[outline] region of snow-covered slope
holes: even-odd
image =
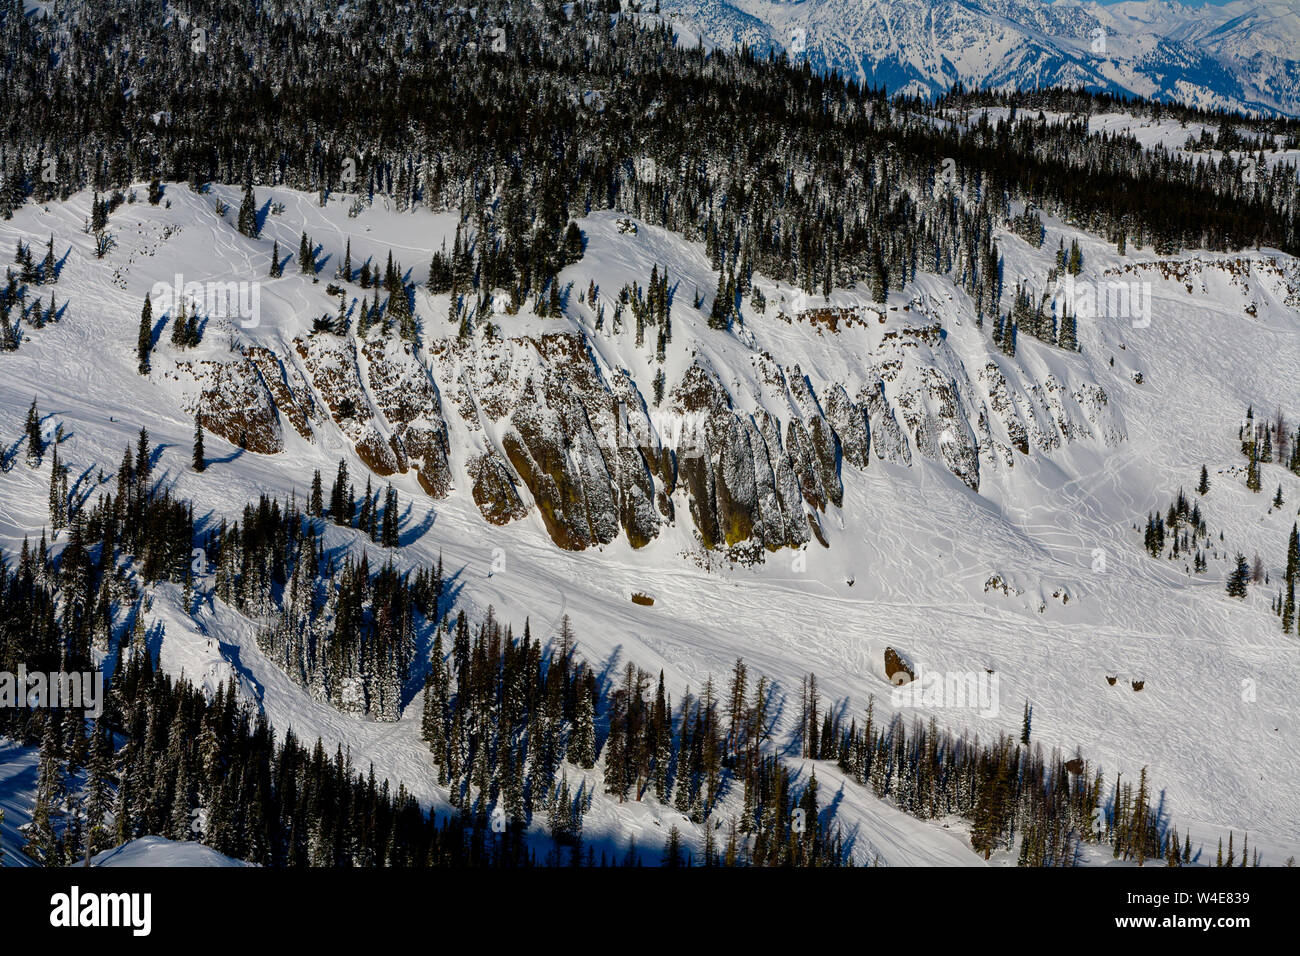
[[[933,96],[960,82],[969,87],[1081,86],[1198,106],[1300,115],[1300,11],[1288,0],[1242,0],[1221,6],[1192,6],[1157,0],[1136,0],[1112,5],[1038,0],[804,0],[795,4],[761,0],[662,0],[661,13],[684,28],[684,39],[726,46],[745,44],[761,51],[784,50],[794,59],[806,59],[816,69],[831,69],[873,85],[883,84],[891,91]]]
[[[244,867],[253,865],[223,855],[202,844],[191,842],[178,842],[155,836],[140,838],[94,856],[91,862],[93,866],[114,867]]]
[[[254,241],[214,214],[216,197],[238,208],[238,189],[218,186],[205,196],[169,185],[164,206],[147,205],[144,188],[110,218],[119,245],[101,262],[81,229],[91,197],[24,209],[0,226],[0,249],[56,235],[62,320],[25,333],[18,352],[0,355],[0,437],[13,450],[34,395],[80,495],[93,496],[142,425],[161,446],[155,475],[204,514],[233,517],[260,492],[304,495],[315,468],[330,476],[342,455],[363,483],[366,469],[398,487],[404,508],[398,564],[445,562],[456,605],[476,619],[488,609],[546,636],[569,614],[584,657],[604,674],[630,660],[664,674],[673,697],[727,672],[736,656],[777,682],[780,746],[793,729],[801,676],[816,671],[822,692],[851,717],[875,694],[878,717],[914,711],[891,700],[882,653],[893,645],[930,671],[997,673],[1001,692],[997,712],[922,706],[916,714],[985,738],[1019,731],[1022,703],[1033,702],[1035,740],[1084,754],[1126,780],[1147,766],[1171,818],[1199,844],[1235,828],[1273,864],[1296,852],[1300,773],[1294,700],[1300,658],[1267,606],[1276,587],[1253,589],[1245,606],[1223,594],[1228,552],[1258,552],[1278,580],[1300,480],[1275,464],[1264,467],[1265,496],[1245,490],[1236,428],[1247,405],[1300,414],[1296,378],[1300,267],[1281,253],[1189,254],[1165,261],[1131,247],[1128,254],[1051,220],[1042,250],[1001,234],[1008,288],[1023,276],[1041,284],[1059,239],[1080,241],[1087,279],[1150,282],[1150,326],[1113,318],[1080,323],[1080,354],[1022,338],[1014,359],[996,349],[951,281],[923,274],[883,304],[860,289],[807,298],[758,276],[768,307],[730,332],[713,331],[691,300],[717,283],[701,246],[605,212],[581,220],[587,251],[560,276],[573,285],[563,318],[499,314],[460,338],[446,297],[416,293],[421,343],[311,332],[313,320],[338,308],[324,290],[349,239],[353,263],[394,255],[420,284],[431,253],[454,236],[455,217],[369,208],[350,219],[350,200],[259,189],[259,202],[283,202]],[[349,718],[312,699],[257,650],[256,623],[213,601],[192,618],[181,613],[179,588],[158,587],[150,617],[163,625],[162,666],[213,688],[232,674],[280,729],[343,746],[436,809],[446,802],[418,733],[418,697],[395,724]],[[818,778],[861,861],[976,863],[960,826],[916,822],[818,764]],[[143,296],[181,272],[186,281],[262,281],[258,325],[210,320],[198,349],[173,349],[166,324],[147,379],[136,373],[136,330]],[[1212,530],[1226,536],[1204,576],[1147,556],[1133,525],[1193,484],[1204,461],[1212,482],[1201,504]],[[639,349],[630,312],[615,331],[612,308],[624,283],[646,284],[654,267],[667,270],[673,295],[664,402],[653,405],[654,335]],[[703,830],[655,802],[618,806],[598,796],[585,824],[588,840],[622,848],[631,835],[651,860],[674,822],[698,852]],[[11,553],[45,526],[50,462],[33,469],[10,453],[0,480],[0,544]],[[320,283],[294,273],[266,281],[273,239],[290,251],[304,229],[319,245]],[[680,481],[636,467],[621,428],[637,447],[676,449],[685,462]],[[195,407],[212,423],[205,474],[188,468]],[[329,526],[326,543],[381,553],[358,533]],[[705,551],[698,535],[711,526],[733,549]],[[1268,508],[1279,483],[1288,505]],[[578,301],[594,281],[598,302]]]

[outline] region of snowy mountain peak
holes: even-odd
[[[805,58],[814,69],[829,70],[896,92],[933,96],[959,82],[968,87],[1031,88],[1046,86],[1081,87],[1186,104],[1200,108],[1300,115],[1300,13],[1293,2],[1243,0],[1220,7],[1138,0],[1111,5],[1071,0],[867,0],[807,0],[794,4],[755,0],[664,0],[662,13],[689,34],[719,46],[746,45],[761,51],[782,49],[793,59]]]

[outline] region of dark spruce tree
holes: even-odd
[[[251,183],[245,186],[237,221],[238,231],[243,235],[250,238],[256,238],[259,232],[257,223],[256,200]]]
[[[203,430],[200,412],[196,411],[194,421],[193,460],[194,471],[203,472],[206,468]]]
[[[142,309],[138,333],[137,347],[138,367],[139,374],[146,375],[150,372],[150,353],[152,349],[153,337],[152,308],[151,301],[146,295]]]
[[[1247,595],[1249,582],[1252,574],[1249,562],[1243,553],[1237,552],[1234,559],[1234,567],[1227,580],[1226,589],[1229,596],[1243,600]]]

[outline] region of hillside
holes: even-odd
[[[1001,230],[1005,286],[1046,275],[1059,239],[1083,248],[1081,281],[1119,275],[1152,284],[1151,324],[1138,329],[1126,318],[1079,321],[1077,353],[1021,335],[1014,358],[994,346],[966,294],[948,279],[923,273],[881,302],[859,287],[816,297],[755,274],[767,310],[745,303],[731,331],[711,330],[694,294],[710,299],[717,278],[701,245],[609,211],[579,219],[585,252],[559,274],[569,292],[560,317],[500,313],[459,328],[448,297],[424,291],[428,259],[456,237],[456,217],[369,207],[350,218],[351,199],[257,189],[265,224],[256,240],[233,228],[241,190],[216,184],[203,194],[172,184],[154,207],[139,184],[109,219],[118,246],[101,261],[80,226],[90,215],[90,194],[22,209],[0,227],[0,249],[56,235],[60,321],[24,332],[0,382],[0,434],[8,436],[0,544],[9,555],[48,526],[49,459],[32,469],[17,454],[27,407],[36,396],[48,436],[61,426],[60,458],[72,467],[73,499],[90,500],[143,426],[159,446],[155,476],[212,520],[233,519],[256,494],[305,496],[315,469],[330,477],[343,457],[356,481],[392,482],[402,503],[398,567],[444,561],[458,613],[531,623],[534,637],[554,635],[563,614],[572,618],[580,656],[611,675],[628,659],[664,677],[674,698],[728,672],[736,656],[773,679],[784,702],[775,743],[793,739],[799,681],[810,671],[847,720],[874,694],[877,715],[895,712],[882,656],[890,645],[933,672],[997,671],[1001,705],[996,714],[920,707],[919,715],[984,738],[1019,732],[1023,702],[1033,704],[1034,738],[1133,778],[1144,765],[1162,788],[1162,806],[1198,844],[1244,829],[1269,863],[1294,854],[1295,718],[1287,703],[1298,678],[1294,636],[1282,635],[1268,605],[1277,587],[1253,588],[1244,607],[1223,593],[1230,551],[1258,552],[1279,581],[1293,510],[1270,510],[1273,487],[1300,503],[1300,479],[1276,464],[1264,467],[1264,495],[1245,490],[1237,432],[1246,407],[1294,412],[1300,402],[1291,381],[1300,275],[1295,259],[1272,251],[1164,256],[1113,246],[1048,218],[1041,250]],[[152,587],[163,668],[216,689],[231,675],[280,730],[341,745],[435,809],[446,801],[419,736],[417,696],[396,724],[345,716],[288,680],[258,649],[254,623],[211,600],[193,618],[181,612],[177,586]],[[135,332],[144,296],[180,272],[186,281],[259,281],[262,313],[254,328],[209,317],[198,348],[174,349],[162,318],[149,376],[137,374]],[[369,293],[331,276],[348,243],[353,264],[394,254],[413,282],[419,343],[376,329],[366,339],[313,330],[313,320],[338,311],[325,286],[339,281],[350,313]],[[975,861],[940,829],[899,814],[847,782],[835,818],[856,834],[855,856],[895,862]],[[1199,505],[1224,540],[1202,576],[1143,554],[1137,525],[1194,485],[1205,462],[1212,484]],[[653,854],[672,821],[694,842],[701,831],[664,808],[597,801],[585,827],[619,847],[632,835]],[[653,329],[639,349],[630,306],[616,329],[613,314],[624,284],[647,286],[652,270],[668,276],[672,339],[656,362]],[[294,271],[267,280],[272,241],[291,251],[304,231],[315,240],[319,283]],[[205,416],[209,468],[200,475],[188,468],[195,409]],[[675,450],[679,477],[639,467],[632,448]],[[386,556],[355,531],[329,526],[325,543]],[[620,443],[620,400],[637,441]],[[667,386],[656,407],[653,377],[662,368]],[[824,789],[836,770],[817,766]],[[594,282],[598,302],[578,300]]]

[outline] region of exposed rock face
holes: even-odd
[[[245,352],[246,357],[256,368],[282,417],[288,420],[301,436],[310,440],[312,435],[312,422],[320,420],[322,414],[316,404],[309,385],[293,365],[282,361],[270,350],[260,347],[250,347]]]
[[[886,647],[884,653],[885,672],[890,682],[898,686],[911,682],[915,679],[915,672],[907,661],[892,647]]]
[[[844,465],[867,470],[873,458],[909,467],[916,456],[936,462],[978,492],[982,469],[1013,467],[1016,454],[1048,453],[1068,442],[1091,437],[1111,445],[1125,438],[1103,390],[1093,382],[1064,383],[1049,373],[1038,380],[982,349],[969,366],[920,302],[907,318],[841,308],[821,317],[801,315],[784,327],[816,338],[815,376],[747,343],[743,334],[730,341],[753,368],[727,366],[713,353],[692,349],[688,363],[633,365],[641,378],[606,355],[606,342],[567,322],[504,337],[498,329],[462,336],[433,337],[424,350],[377,325],[363,338],[320,331],[293,339],[293,354],[281,356],[264,347],[250,348],[237,362],[179,362],[175,376],[192,384],[209,430],[251,450],[269,454],[284,450],[283,418],[302,436],[315,441],[322,428],[338,428],[370,470],[381,476],[415,469],[420,486],[434,499],[448,496],[459,473],[486,522],[501,525],[524,518],[534,506],[555,544],[571,551],[609,544],[622,535],[637,549],[653,542],[666,524],[689,519],[704,546],[754,553],[829,541],[824,514],[844,505]],[[652,400],[646,370],[684,369],[676,378],[656,384]]]
[[[925,457],[942,461],[951,472],[976,491],[979,486],[978,452],[973,432],[962,411],[962,405],[957,395],[955,383],[947,379],[934,367],[919,369],[920,385],[916,390],[904,392],[900,399],[900,407],[909,431],[914,435],[917,448]]]
[[[568,331],[529,338],[491,340],[475,345],[446,339],[430,347],[444,381],[451,380],[458,409],[474,430],[490,429],[496,434],[510,467],[530,492],[551,538],[562,548],[577,550],[612,541],[622,529],[634,546],[644,546],[658,533],[661,517],[656,501],[655,476],[671,475],[671,461],[655,453],[640,394],[626,377],[607,377],[596,364],[582,335]],[[500,481],[500,469],[506,465],[498,457],[490,467],[477,466],[475,503],[494,521],[517,511]]]
[[[1010,395],[1008,385],[999,366],[993,362],[988,362],[980,374],[980,379],[989,395],[991,410],[1003,424],[1011,440],[1012,445],[1022,454],[1029,454],[1028,432],[1018,413],[1017,408]],[[1006,461],[1010,463],[1009,456]]]
[[[875,385],[864,388],[858,397],[859,403],[866,407],[876,458],[905,465],[911,465],[911,453],[906,439],[885,393],[883,381],[878,380]]]
[[[864,408],[850,399],[843,386],[838,383],[827,392],[827,418],[839,439],[843,460],[858,468],[867,468],[870,460],[870,431],[868,418]]]
[[[198,412],[206,429],[238,447],[260,454],[276,454],[284,449],[284,440],[275,400],[254,363],[242,358],[226,364],[209,360],[177,361],[175,373],[168,373],[187,385],[197,387],[198,393],[185,410],[191,414]]]
[[[619,531],[616,465],[606,458],[593,430],[593,422],[609,421],[614,413],[612,396],[601,385],[579,336],[553,334],[533,343],[542,361],[542,368],[527,378],[508,420],[510,427],[501,441],[507,457],[531,492],[553,541],[565,549],[576,550],[612,541]]]
[[[493,524],[502,525],[525,516],[528,510],[520,498],[508,466],[495,453],[482,453],[470,461],[467,467],[472,481],[472,497],[486,519]]]
[[[451,488],[447,431],[437,390],[427,369],[415,359],[411,344],[392,337],[371,336],[361,349],[367,365],[369,389],[375,404],[391,428],[391,443],[402,471],[415,466],[421,487],[432,497],[444,498]]]
[[[1065,386],[1050,374],[1042,383],[1010,383],[996,363],[990,362],[979,372],[979,380],[989,397],[988,407],[995,421],[1004,429],[1012,447],[1022,454],[1031,454],[1031,448],[1043,452],[1051,452],[1061,447],[1063,443],[1093,437],[1112,447],[1125,439],[1124,429],[1113,417],[1106,391],[1094,383],[1083,382],[1067,395]]]
[[[450,449],[438,391],[429,372],[415,356],[410,342],[374,332],[362,342],[359,355],[356,340],[321,331],[293,341],[312,383],[335,423],[356,449],[358,455],[370,470],[383,477],[415,467],[421,487],[432,497],[442,498],[451,490]]]
[[[679,470],[689,495],[691,515],[706,547],[729,546],[753,538],[771,550],[808,541],[809,534],[803,508],[804,497],[824,505],[826,496],[821,462],[803,425],[791,419],[790,428],[800,436],[798,458],[781,441],[779,424],[770,414],[740,415],[732,409],[730,397],[713,372],[699,363],[690,367],[671,396],[673,411],[686,421],[677,451]]]
[[[354,339],[320,331],[294,341],[295,346],[318,393],[324,401],[334,421],[343,433],[353,444],[358,455],[366,466],[377,475],[388,476],[401,470],[402,464],[394,448],[387,440],[378,421],[378,412],[372,405],[362,382]]]

